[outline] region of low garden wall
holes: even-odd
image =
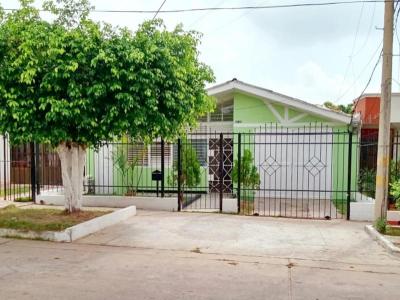
[[[142,197],[136,196],[132,197],[128,196],[121,196],[89,195],[84,195],[83,198],[83,203],[82,203],[84,207],[104,207],[121,208],[131,206],[135,206],[139,209],[151,210],[178,211],[177,197],[166,197],[162,198],[158,197]],[[44,193],[37,195],[36,200],[37,204],[56,205],[64,205],[64,196],[60,193],[52,192],[50,193]]]
[[[360,193],[356,193],[355,198],[355,202],[351,202],[350,205],[350,220],[357,221],[373,221],[374,219],[374,211],[375,199],[365,196]]]

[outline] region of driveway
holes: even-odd
[[[37,241],[0,239],[0,299],[191,299],[389,299],[399,299],[400,259],[388,254],[364,233],[363,224],[340,221],[315,221],[212,214],[148,212],[141,211],[137,216],[110,228],[71,244],[54,243]]]
[[[378,264],[392,261],[392,257],[388,254],[363,231],[365,223],[340,220],[315,220],[275,218],[230,215],[209,213],[178,213],[138,211],[138,215],[124,222],[80,240],[79,243],[146,248],[152,249],[194,251],[205,253],[282,257],[347,262],[373,262]]]

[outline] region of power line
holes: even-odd
[[[383,53],[383,47],[382,49],[379,56],[377,61],[372,71],[367,83],[357,99],[354,103],[352,111],[350,124],[352,123],[355,110],[361,98],[371,82],[376,69],[379,64],[380,61]],[[397,30],[397,23],[400,11],[399,2],[398,0],[397,0],[395,8],[394,8],[396,16],[395,22],[395,26],[394,30]],[[397,8],[397,13],[396,11]]]
[[[361,76],[373,60],[375,56],[379,49],[381,49],[383,41],[382,40],[374,52],[370,59],[364,67],[357,77],[353,82],[350,87],[335,100],[334,103],[336,103],[340,100],[350,91],[360,78]],[[378,61],[380,60],[381,53],[380,53]]]
[[[152,20],[154,20],[157,16],[164,4],[165,4],[166,0],[164,0],[154,15]]]
[[[190,12],[213,11],[242,10],[284,9],[287,8],[313,7],[330,6],[345,5],[358,4],[383,3],[394,0],[354,0],[350,1],[336,1],[316,3],[301,3],[295,4],[273,5],[251,6],[224,7],[214,7],[192,8],[183,9],[155,10],[118,10],[96,9],[91,10],[91,12],[96,13],[142,13],[146,14],[161,13],[183,13]],[[7,11],[11,11],[20,10],[17,8],[5,8],[3,10]],[[44,12],[49,12],[49,10],[43,9],[38,9],[39,11]]]
[[[357,40],[362,17],[364,11],[365,3],[363,3],[361,9],[357,24],[356,30],[355,32],[355,36],[353,40],[352,48],[349,56],[349,60],[348,63],[346,67],[345,74],[341,83],[339,93],[341,92],[343,84],[344,83],[346,79],[351,66],[353,63],[353,58],[355,47]],[[353,74],[354,76],[354,72],[353,70]]]

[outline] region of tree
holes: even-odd
[[[201,180],[201,167],[196,150],[192,146],[188,140],[184,139],[182,142],[182,148],[180,158],[181,156],[181,165],[182,173],[180,179],[180,183],[183,191],[187,187],[195,187],[199,185]],[[169,181],[171,185],[177,184],[178,180],[178,161],[176,160],[173,164],[173,170],[171,176],[169,177]]]
[[[253,190],[258,188],[260,184],[260,176],[257,170],[256,166],[254,166],[253,157],[251,152],[249,149],[245,149],[242,157],[240,163],[240,184],[246,189],[251,189]],[[232,177],[234,183],[239,183],[239,166],[237,158],[234,162]]]
[[[65,193],[65,207],[70,212],[79,211],[81,207],[82,186],[86,152],[87,147],[97,148],[106,141],[127,135],[135,140],[150,141],[155,138],[162,137],[167,140],[172,139],[195,125],[198,118],[213,109],[214,103],[206,94],[205,85],[215,79],[209,67],[199,62],[197,49],[200,39],[199,33],[184,31],[180,25],[172,31],[167,31],[161,20],[144,22],[134,34],[126,29],[114,28],[106,24],[95,23],[87,18],[90,7],[87,1],[60,0],[45,3],[56,15],[55,21],[49,22],[42,19],[37,9],[31,7],[33,0],[20,0],[21,9],[1,16],[0,25],[0,132],[9,134],[11,143],[15,144],[28,142],[49,143],[57,148],[61,161],[63,182]]]
[[[342,112],[348,114],[352,114],[353,112],[353,104],[349,104],[345,105],[342,104],[336,105],[333,103],[329,101],[325,101],[327,102],[324,102],[323,106],[327,108],[338,112]]]

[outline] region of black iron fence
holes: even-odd
[[[351,132],[346,128],[336,129],[320,125],[297,128],[284,128],[277,125],[267,125],[260,128],[236,128],[234,132],[194,132],[172,143],[157,139],[150,145],[132,141],[128,138],[106,143],[97,150],[88,149],[83,186],[86,194],[99,195],[176,197],[179,210],[230,212],[251,215],[321,219],[326,218],[349,218],[351,201],[371,201],[374,197],[377,139],[376,133]],[[29,144],[11,147],[4,136],[1,143],[0,197],[9,200],[19,200],[23,198],[34,198],[39,193],[62,192],[61,165],[55,150],[49,146]],[[398,136],[393,132],[391,172],[392,181],[399,179],[398,148]]]

